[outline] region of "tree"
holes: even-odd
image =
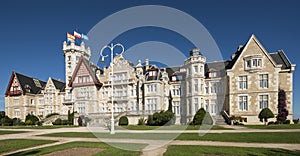
[[[173,108],[172,104],[172,100],[173,100],[172,96],[171,91],[169,91],[169,95],[168,99],[169,103],[168,107],[168,111],[171,111],[172,113],[172,106]]]
[[[209,113],[204,110],[204,108],[200,108],[196,113],[193,118],[193,120],[191,124],[194,125],[210,124],[213,124],[213,121]]]
[[[264,108],[264,110],[263,108],[259,114],[258,118],[259,118],[261,122],[264,122],[265,126],[268,121],[268,118],[273,118],[274,116],[274,115],[270,109],[268,108]]]
[[[2,126],[12,126],[13,124],[13,120],[7,116],[5,116],[5,117],[1,119]]]
[[[278,109],[277,122],[280,123],[284,123],[286,120],[289,113],[287,109],[285,108],[287,107],[286,100],[286,92],[284,90],[280,89],[279,88],[278,97]]]
[[[70,110],[68,110],[68,121],[69,125],[73,125],[74,123],[74,112],[70,113]]]

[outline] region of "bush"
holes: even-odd
[[[147,120],[143,118],[140,118],[138,121],[138,125],[146,125],[146,122]]]
[[[119,122],[119,126],[127,126],[128,124],[128,118],[126,116],[122,116],[121,118],[120,116]]]
[[[294,124],[298,124],[299,122],[299,117],[298,119],[294,119],[293,122]]]
[[[286,120],[282,123],[285,124],[290,124],[290,120]]]
[[[13,122],[13,126],[18,126],[22,124],[22,123],[21,119],[17,118],[13,118],[12,120]]]
[[[262,109],[258,116],[258,117],[260,120],[260,121],[265,123],[265,126],[268,121],[268,118],[273,118],[274,116],[274,115],[270,109],[269,108],[265,108],[263,109]]]
[[[26,124],[27,119],[28,120],[32,121],[31,122],[30,126],[31,125],[38,125],[39,120],[37,116],[36,118],[36,116],[32,114],[28,114],[25,119],[25,123],[27,126],[28,124]]]
[[[25,121],[25,125],[34,125],[33,121],[29,119]]]
[[[200,125],[205,124],[212,125],[213,123],[213,121],[209,113],[208,113],[203,109],[205,108],[200,108],[196,113],[193,118],[193,121],[190,123],[193,125]]]
[[[154,126],[160,126],[167,125],[171,125],[175,123],[175,117],[174,113],[173,113],[170,111],[160,111],[162,112],[157,112],[152,115],[150,115],[148,116],[147,125]]]
[[[275,122],[271,121],[270,123],[269,121],[267,125],[272,125],[277,124]]]
[[[7,116],[5,116],[5,117],[1,119],[2,126],[12,126],[13,124],[13,120]]]

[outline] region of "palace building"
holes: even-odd
[[[95,119],[110,119],[111,111],[115,111],[116,124],[120,116],[127,116],[130,124],[137,124],[138,120],[156,112],[168,109],[168,103],[169,93],[171,93],[173,110],[176,116],[176,124],[186,124],[190,122],[197,111],[202,108],[209,112],[217,125],[228,122],[230,116],[238,116],[244,118],[243,124],[259,124],[258,114],[263,108],[267,107],[277,116],[278,94],[279,89],[283,89],[286,93],[287,110],[289,111],[288,119],[293,120],[293,74],[296,65],[291,63],[285,53],[281,50],[271,53],[266,50],[253,34],[245,45],[239,47],[229,60],[218,62],[207,62],[206,57],[202,55],[199,49],[190,50],[190,55],[180,66],[159,68],[154,64],[150,64],[148,58],[143,65],[141,60],[135,65],[121,55],[115,56],[109,67],[102,69],[90,62],[91,50],[85,46],[84,42],[77,46],[74,42],[63,43],[63,52],[65,59],[65,83],[50,78],[45,82],[13,71],[5,95],[5,110],[7,115],[12,118],[16,117],[25,120],[25,116],[29,113],[43,117],[52,113],[58,113],[62,116],[67,115],[68,111],[75,112],[77,116],[82,115]],[[111,96],[114,96],[114,106],[112,110]],[[113,93],[111,92],[113,82]],[[113,78],[112,71],[113,64]],[[98,121],[105,122],[105,120]]]

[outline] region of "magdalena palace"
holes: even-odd
[[[271,53],[266,50],[253,34],[245,45],[238,46],[237,50],[229,60],[218,62],[207,62],[206,57],[202,55],[199,49],[190,50],[190,56],[180,66],[159,68],[148,60],[139,60],[136,66],[121,55],[115,57],[108,67],[101,69],[94,64],[90,62],[91,50],[85,46],[84,42],[77,46],[74,42],[64,42],[62,48],[65,59],[65,83],[61,81],[50,78],[46,81],[39,80],[13,71],[5,95],[5,112],[11,118],[15,117],[25,121],[25,116],[29,113],[44,117],[52,113],[58,113],[62,116],[67,116],[68,110],[75,112],[75,117],[81,115],[92,118],[109,118],[113,110],[117,124],[119,116],[127,116],[130,124],[137,124],[139,119],[159,111],[168,109],[169,92],[171,91],[173,112],[176,116],[176,124],[185,124],[190,122],[198,109],[203,108],[212,116],[216,124],[223,122],[231,116],[239,116],[244,118],[243,124],[256,124],[260,123],[258,115],[263,108],[268,107],[276,116],[278,112],[277,108],[278,102],[278,90],[283,89],[286,93],[286,100],[289,120],[293,120],[293,74],[296,65],[291,63],[285,53],[281,50]],[[111,96],[114,96],[114,105],[112,110]],[[112,64],[114,76],[111,76]],[[112,81],[114,91],[112,94]]]

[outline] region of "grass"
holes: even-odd
[[[66,132],[62,133],[56,133],[46,134],[42,136],[61,137],[75,137],[92,138],[96,138],[96,136],[100,138],[104,138],[127,139],[131,138],[132,139],[139,139],[162,140],[175,139],[178,140],[190,140],[209,141],[213,141],[234,142],[246,142],[269,143],[300,143],[300,138],[298,132],[264,132],[242,133],[208,133],[200,137],[198,133],[183,133],[177,136],[179,134],[169,133],[117,133],[113,135],[106,133],[95,133],[95,134],[88,132]]]
[[[118,130],[122,129],[135,130],[199,130],[200,128],[200,126],[192,126],[188,125],[190,126],[179,125],[165,126],[154,126],[138,125],[130,125],[126,126],[121,126],[123,127],[117,126],[116,129]],[[232,128],[225,128],[217,125],[213,125],[215,126],[211,127],[211,130],[232,130]]]
[[[3,153],[12,151],[25,148],[32,147],[34,146],[46,144],[55,142],[57,141],[45,140],[37,140],[21,139],[10,139],[8,140],[1,140],[0,145],[0,154]]]
[[[80,147],[93,148],[97,148],[106,149],[103,151],[99,152],[96,154],[94,155],[109,156],[113,155],[132,156],[137,156],[141,154],[141,152],[135,151],[128,151],[117,148],[104,143],[96,142],[70,142],[72,143],[67,143],[59,145],[32,150],[13,154],[13,156],[33,155],[42,155],[56,151],[62,150],[70,148]],[[132,149],[140,150],[146,146],[146,144],[124,144],[118,143],[118,145],[116,146],[123,147],[128,147]]]
[[[12,134],[23,133],[28,132],[26,131],[10,131],[4,130],[0,130],[0,135]]]
[[[202,140],[209,141],[213,141],[234,142],[247,142],[268,143],[300,143],[300,141],[299,132],[252,132],[250,133],[208,133],[205,135],[201,137],[198,133],[184,133],[180,135],[180,136],[175,139],[180,140],[199,140],[204,141]]]
[[[65,128],[74,128],[79,126],[74,126],[58,125],[54,125],[52,126],[0,126],[0,129],[50,129]]]
[[[266,125],[268,126],[262,125],[244,125],[245,127],[255,129],[300,129],[300,124],[280,124],[278,125]]]
[[[246,156],[252,155],[259,156],[268,156],[272,155],[281,156],[296,156],[300,155],[300,151],[291,151],[282,149],[268,148],[262,148],[242,147],[222,147],[206,146],[186,145],[170,145],[164,155],[165,156],[171,156],[175,155],[180,156],[191,156],[198,155],[196,156],[213,155],[225,155]]]

